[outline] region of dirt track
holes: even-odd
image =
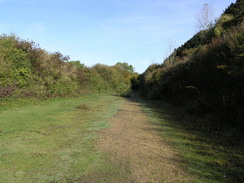
[[[179,166],[180,159],[177,157],[177,153],[168,145],[160,135],[159,130],[149,130],[153,127],[155,129],[156,127],[150,123],[150,119],[144,111],[141,105],[141,99],[135,94],[129,99],[125,99],[123,105],[116,115],[109,121],[112,127],[102,130],[100,133],[101,138],[97,142],[98,148],[104,153],[109,155],[111,163],[116,164],[117,166],[123,174],[124,179],[120,182],[154,183],[159,182],[189,182],[187,174]]]

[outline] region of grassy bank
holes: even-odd
[[[215,182],[213,183],[234,182],[244,182],[244,155],[243,138],[238,138],[232,139],[227,137],[235,137],[239,135],[235,134],[233,135],[229,133],[236,133],[235,129],[223,129],[217,132],[219,134],[206,130],[212,128],[206,128],[204,132],[203,127],[199,128],[199,124],[212,124],[214,123],[207,121],[211,119],[208,119],[192,117],[180,116],[180,110],[168,104],[154,101],[144,101],[143,105],[145,112],[147,112],[151,119],[152,124],[156,126],[160,126],[160,130],[159,134],[176,150],[183,161],[181,162],[181,166],[189,172],[195,180],[194,182],[204,183]]]
[[[78,98],[62,99],[53,99],[48,101],[36,102],[27,105],[26,103],[13,105],[8,105],[0,111],[0,182],[18,183],[41,182],[74,182],[83,178],[89,179],[89,175],[97,171],[112,171],[117,169],[112,165],[106,162],[106,157],[96,150],[93,143],[97,137],[96,132],[97,130],[108,126],[106,120],[110,117],[115,114],[117,109],[121,102],[118,98],[112,96],[99,94],[101,95],[92,95]],[[116,172],[112,175],[116,177]]]

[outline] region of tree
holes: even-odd
[[[118,64],[117,62],[115,66],[120,67],[122,69],[124,69],[131,72],[134,72],[134,70],[133,66],[128,64],[129,63],[123,62],[124,63],[118,62]]]
[[[175,61],[176,55],[176,47],[177,49],[176,42],[171,40],[169,42],[169,51],[170,55],[168,57],[165,62],[166,65],[171,66],[172,66]]]
[[[207,3],[205,3],[202,7],[200,11],[195,15],[196,21],[196,26],[199,31],[201,30],[205,30],[211,28],[213,25],[214,10],[213,6]]]

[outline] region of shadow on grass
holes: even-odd
[[[163,137],[173,148],[177,150],[182,160],[181,165],[189,172],[198,177],[196,182],[244,182],[244,162],[243,135],[228,127],[221,127],[211,126],[212,125],[217,125],[208,119],[199,118],[195,117],[182,115],[181,109],[161,101],[142,100],[135,92],[128,100],[135,102],[131,105],[141,105],[150,118],[150,125],[145,130],[155,131]],[[212,130],[217,128],[222,130]]]

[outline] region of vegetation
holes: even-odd
[[[139,76],[139,84],[141,93],[150,98],[167,100],[174,103],[185,107],[186,112],[196,115],[210,115],[215,116],[219,125],[214,127],[213,131],[218,129],[223,125],[231,126],[239,130],[244,131],[244,110],[243,106],[244,100],[244,64],[243,60],[244,54],[244,25],[243,18],[244,1],[239,1],[231,5],[219,19],[214,26],[199,32],[191,39],[174,51],[174,53],[165,60],[163,64],[157,65],[151,65],[143,74]]]
[[[199,30],[205,30],[211,28],[213,20],[214,10],[212,6],[210,4],[206,3],[205,3],[202,8],[200,12],[196,14],[195,19],[196,17],[197,23],[196,21],[196,26],[198,29]]]
[[[116,111],[121,102],[118,97],[111,95],[108,96],[103,93],[112,93],[118,96],[128,96],[131,91],[131,79],[137,75],[133,70],[133,66],[120,62],[113,66],[109,66],[98,64],[91,67],[87,67],[79,61],[71,61],[68,56],[63,56],[60,52],[50,53],[42,49],[33,42],[22,40],[14,35],[0,35],[0,112],[1,116],[0,121],[0,182],[78,182],[93,179],[95,174],[98,181],[105,177],[110,182],[119,182],[122,178],[120,172],[117,171],[117,165],[112,164],[107,160],[107,156],[98,151],[95,147],[94,142],[97,136],[96,131],[102,128],[108,127],[107,121]],[[98,171],[100,178],[96,175]]]
[[[124,93],[118,93],[121,95],[128,95],[128,91],[123,88],[129,89],[131,84],[130,80],[134,75],[132,66],[130,66],[126,63],[118,63],[114,66],[109,66],[98,64],[90,68],[89,68],[77,61],[70,61],[69,57],[65,56],[58,52],[54,53],[49,53],[41,48],[33,42],[22,40],[13,35],[9,36],[3,34],[0,38],[0,98],[13,97],[23,98],[24,97],[29,97],[48,98],[53,97],[76,96],[85,93],[96,91],[101,91],[103,92],[108,91],[112,92],[122,87]]]
[[[244,103],[244,10],[244,0],[238,0],[228,7],[220,18],[213,25],[207,16],[205,27],[184,44],[178,48],[161,64],[150,65],[144,73],[138,76],[134,71],[133,66],[123,62],[119,62],[113,66],[98,64],[88,67],[78,61],[72,61],[67,57],[58,52],[50,53],[42,49],[34,42],[22,40],[14,35],[0,35],[0,137],[0,182],[77,182],[87,180],[97,173],[108,175],[112,182],[120,181],[120,175],[116,170],[116,165],[109,164],[105,156],[96,150],[92,144],[96,138],[95,131],[107,126],[105,122],[110,116],[114,114],[120,103],[118,97],[101,94],[108,92],[120,96],[129,96],[132,89],[137,90],[143,95],[150,99],[158,99],[151,104],[145,103],[144,108],[150,116],[153,123],[162,127],[162,136],[167,139],[181,154],[184,165],[188,171],[201,178],[198,182],[243,182],[244,165],[243,161]],[[167,101],[172,104],[164,104],[161,100]],[[174,113],[168,109],[175,109]]]
[[[92,179],[95,173],[100,172],[104,176],[109,178],[117,182],[121,177],[115,165],[108,161],[105,155],[100,152],[95,148],[94,143],[97,137],[97,130],[109,126],[106,122],[116,111],[121,102],[118,98],[110,95],[99,94],[93,94],[77,98],[52,99],[29,105],[16,108],[11,107],[7,110],[1,110],[0,126],[0,182],[13,182],[17,183],[42,182],[78,182]]]
[[[243,182],[244,161],[243,161],[244,153],[243,139],[244,125],[244,26],[243,18],[244,16],[244,1],[237,0],[235,4],[231,4],[213,26],[199,32],[184,44],[178,48],[165,60],[163,64],[154,64],[148,67],[146,71],[138,77],[135,87],[139,89],[139,92],[147,98],[166,101],[181,108],[175,116],[180,115],[178,122],[169,121],[169,123],[161,122],[164,125],[173,127],[171,136],[176,136],[174,143],[179,151],[183,153],[187,150],[187,155],[182,156],[189,165],[188,167],[190,171],[201,175],[201,177],[212,177],[212,182]],[[220,176],[215,172],[225,172]],[[220,177],[222,176],[228,177],[225,179]],[[169,106],[175,110],[176,107]],[[181,138],[176,137],[177,133]],[[195,170],[196,166],[199,171]]]
[[[145,112],[149,115],[151,123],[154,127],[149,128],[154,131],[159,132],[163,139],[173,147],[182,160],[180,163],[184,170],[190,173],[192,181],[183,181],[181,182],[207,183],[211,182],[216,183],[243,182],[244,178],[243,149],[234,147],[226,146],[229,142],[233,142],[232,136],[228,129],[224,129],[218,134],[214,134],[209,131],[204,131],[199,125],[203,126],[209,120],[206,118],[195,118],[189,115],[182,114],[182,108],[171,105],[169,103],[152,100],[144,100],[142,105]],[[238,141],[243,144],[243,139],[239,138]],[[223,137],[219,139],[218,135]],[[236,134],[241,132],[235,131]]]

